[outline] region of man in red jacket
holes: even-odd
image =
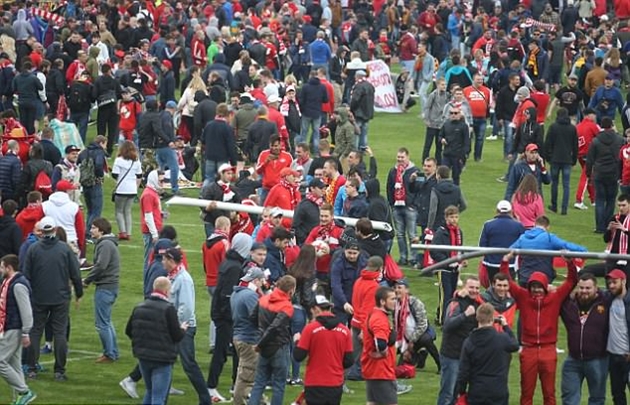
[[[555,405],[555,382],[557,362],[556,346],[558,333],[558,320],[563,302],[569,295],[577,283],[578,276],[576,267],[572,260],[567,260],[568,275],[562,285],[553,292],[548,291],[549,282],[546,275],[541,272],[534,272],[528,281],[527,288],[521,287],[510,278],[510,292],[520,309],[522,350],[520,354],[521,396],[520,405],[533,405],[533,398],[537,379],[540,378],[545,405]],[[512,254],[504,256],[500,268],[500,272],[509,275],[509,264]]]
[[[583,202],[585,190],[587,190],[592,205],[595,201],[595,194],[594,185],[588,181],[586,174],[586,156],[593,140],[601,130],[596,121],[597,119],[597,114],[595,110],[589,108],[584,111],[584,118],[576,127],[578,138],[578,161],[581,167],[581,173],[576,194],[576,201],[574,205],[575,209],[585,210],[589,208]]]
[[[301,199],[301,195],[299,191],[299,173],[286,166],[279,172],[279,183],[272,187],[264,202],[264,206],[275,207],[291,211],[295,210]],[[289,218],[284,218],[282,224],[285,228],[290,229],[292,220]]]
[[[293,159],[290,153],[281,150],[281,141],[278,135],[272,135],[269,139],[269,149],[262,151],[258,158],[256,166],[256,172],[262,176],[262,182],[261,203],[264,203],[267,196],[272,187],[279,183],[281,170],[284,168],[290,168],[293,162]]]
[[[340,244],[340,240],[344,230],[343,228],[335,224],[333,214],[334,211],[332,205],[328,203],[324,203],[320,208],[320,224],[312,229],[305,241],[305,244],[311,244],[316,241],[325,241],[328,248],[319,253],[316,262],[316,269],[318,280],[327,281],[334,250],[338,248]]]

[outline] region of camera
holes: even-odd
[[[496,323],[501,324],[502,322],[502,318],[500,317],[495,317],[494,319],[494,323]]]

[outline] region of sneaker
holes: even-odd
[[[352,390],[344,383],[342,387],[343,393],[347,395],[354,394],[354,390]]]
[[[226,403],[230,402],[220,394],[216,388],[208,388],[208,391],[211,398],[211,402],[214,403]]]
[[[498,137],[495,135],[490,135],[488,136],[484,139],[492,141],[493,140],[497,140]]]
[[[589,207],[582,202],[577,202],[575,203],[574,204],[574,208],[581,210],[587,210],[588,208]]]
[[[55,381],[63,382],[68,380],[68,379],[65,373],[59,372],[55,372],[54,377]]]
[[[123,379],[123,380],[119,382],[119,386],[126,392],[128,396],[134,399],[138,399],[140,397],[139,396],[136,389],[137,383],[134,381],[128,376]]]
[[[565,350],[560,348],[556,347],[556,351],[558,354],[562,354],[565,353]]]
[[[292,379],[289,381],[289,385],[294,386],[300,386],[304,384],[302,379],[300,378],[296,378],[298,379]]]
[[[504,175],[504,176],[497,178],[496,181],[502,183],[506,183],[508,181],[507,176]]]
[[[397,395],[402,395],[408,393],[412,390],[413,387],[410,385],[406,385],[398,383],[396,383]]]
[[[29,404],[37,398],[37,396],[33,391],[29,390],[26,393],[18,394],[16,401],[15,400],[14,405],[25,405]]]
[[[104,364],[106,364],[113,363],[115,360],[105,355],[100,355],[95,361],[95,363]]]
[[[40,350],[40,354],[51,354],[53,351],[53,349],[51,345],[45,344]]]
[[[177,389],[172,386],[171,386],[169,390],[169,395],[177,396],[181,396],[184,395],[184,391]]]

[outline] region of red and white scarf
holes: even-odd
[[[626,255],[628,251],[628,234],[620,230],[616,230],[615,232],[619,232],[620,236],[619,235],[618,254]],[[630,214],[625,216],[623,223],[623,227],[626,229],[630,229]],[[607,246],[606,251],[610,253],[612,251],[613,245],[615,238],[613,233],[612,237]],[[621,215],[616,213],[615,218],[616,221],[620,221]]]
[[[408,296],[405,296],[402,300],[398,301],[395,310],[395,323],[396,327],[397,337],[396,345],[402,353],[408,349],[408,342],[405,336],[406,327],[407,321],[407,317],[411,315]]]
[[[395,206],[406,206],[406,190],[404,185],[403,178],[404,173],[408,166],[408,164],[404,165],[397,165],[396,170],[395,181],[394,196]]]
[[[256,292],[259,297],[262,297],[263,295],[263,294],[260,288],[257,287],[255,289],[250,286],[254,286],[255,287],[251,282],[244,281],[240,281],[239,286],[242,287],[249,288]]]
[[[290,194],[290,198],[291,208],[293,209],[297,206],[298,202],[299,188],[299,184],[291,183],[286,180],[286,178],[281,178],[280,183],[284,188],[288,190]]]
[[[451,246],[462,246],[462,235],[461,230],[458,226],[452,225],[448,225],[447,223],[446,227],[449,232]],[[452,250],[450,254],[451,258],[457,256],[458,252],[457,250]]]
[[[169,272],[167,276],[169,280],[173,281],[180,272],[185,271],[185,268],[183,264],[179,264],[179,265]]]
[[[8,299],[9,287],[12,281],[16,274],[14,273],[10,278],[6,278],[2,281],[2,285],[0,288],[0,336],[2,336],[4,332],[5,325],[7,317],[7,303]]]
[[[332,222],[327,225],[321,225],[319,226],[317,240],[321,240],[326,242],[329,243],[330,237],[331,237],[334,226],[334,222],[330,221]]]
[[[313,194],[314,193],[308,192],[307,192],[305,196],[306,199],[312,202],[318,206],[319,208],[324,202],[324,201],[323,197],[318,197]]]
[[[217,183],[222,189],[223,191],[223,200],[224,202],[228,202],[232,200],[235,195],[235,193],[231,190],[230,185],[229,183],[226,183],[221,180],[218,180]]]
[[[294,104],[299,116],[301,117],[301,113],[299,105],[297,101],[297,99],[291,100],[290,100],[285,96],[282,101],[282,103],[280,106],[279,110],[284,117],[286,117],[289,115],[290,107],[290,101],[293,101]]]
[[[151,294],[151,297],[156,297],[161,299],[165,301],[169,301],[169,299],[167,295],[162,292],[157,290],[153,290]]]

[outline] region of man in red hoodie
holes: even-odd
[[[17,225],[21,228],[23,236],[24,241],[33,230],[36,223],[44,217],[42,205],[43,198],[41,192],[37,191],[30,191],[27,196],[27,206],[17,215],[16,219]]]
[[[324,203],[320,208],[320,224],[312,229],[305,241],[305,244],[311,244],[315,241],[321,241],[326,242],[328,249],[318,254],[316,262],[316,269],[318,280],[327,281],[330,269],[331,262],[334,251],[340,246],[340,240],[343,233],[344,229],[334,223],[333,209],[332,205],[328,203]]]
[[[586,156],[593,140],[601,130],[597,122],[597,114],[595,110],[589,108],[584,111],[584,118],[576,127],[578,138],[578,161],[581,167],[581,173],[576,194],[576,201],[573,208],[584,210],[589,209],[583,202],[585,191],[588,190],[588,195],[592,205],[595,201],[595,192],[593,183],[589,181],[586,175]]]
[[[527,288],[521,287],[510,278],[510,293],[514,298],[520,311],[522,350],[520,354],[521,392],[520,405],[532,405],[537,378],[540,378],[545,405],[555,405],[555,384],[557,361],[556,347],[558,332],[558,320],[563,302],[569,295],[577,283],[578,278],[577,269],[572,260],[567,260],[568,275],[565,281],[553,292],[548,291],[549,282],[546,275],[541,272],[533,272],[527,284]],[[503,257],[499,272],[509,275],[509,260],[513,257],[511,253]]]
[[[298,172],[288,167],[284,167],[279,174],[279,182],[271,188],[264,202],[264,206],[274,207],[278,207],[282,209],[292,211],[296,209],[301,199],[301,195],[299,189],[299,180],[300,176]],[[284,218],[282,221],[282,225],[288,229],[291,227],[292,220],[289,218]]]

